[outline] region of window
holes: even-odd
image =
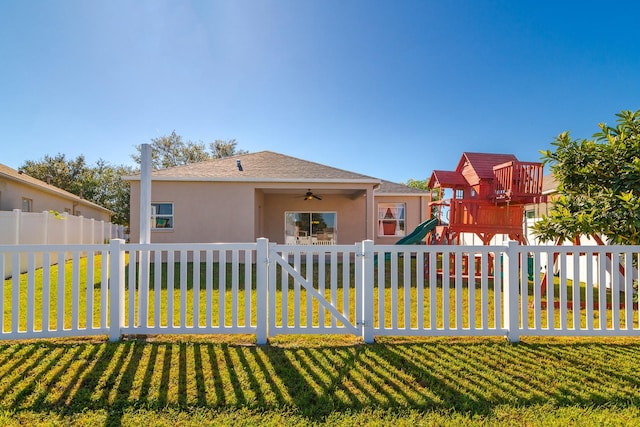
[[[399,203],[380,203],[378,206],[378,236],[405,236],[405,204]]]
[[[173,229],[173,203],[151,203],[151,225],[152,229]]]
[[[26,198],[22,198],[22,211],[25,212],[32,212],[33,210],[33,203],[32,199]]]
[[[292,244],[327,245],[335,244],[337,240],[337,230],[336,226],[337,220],[337,214],[334,212],[285,212],[285,244]]]

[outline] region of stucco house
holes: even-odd
[[[276,243],[321,245],[348,244],[369,239],[381,244],[393,244],[429,217],[429,193],[403,185],[269,151],[263,151],[226,158],[211,160],[152,172],[151,202],[152,206],[152,223],[151,243],[249,242],[263,236]],[[138,241],[140,233],[140,175],[125,177],[131,183],[131,241]]]
[[[15,209],[19,209],[24,212],[33,212],[54,211],[101,221],[109,222],[111,217],[111,211],[92,202],[40,180],[0,163],[0,211],[11,211]]]

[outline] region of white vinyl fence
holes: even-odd
[[[27,259],[27,272],[7,279],[0,290],[0,339],[13,339],[107,334],[114,341],[125,335],[150,334],[255,334],[257,343],[266,343],[269,337],[282,334],[353,334],[361,337],[367,344],[379,336],[502,336],[516,342],[523,336],[640,336],[639,314],[636,299],[636,267],[640,259],[640,247],[604,246],[520,246],[513,242],[494,246],[413,246],[375,245],[370,240],[353,245],[317,246],[277,245],[260,238],[256,243],[216,244],[127,244],[117,239],[108,244],[84,245],[0,245],[0,269],[8,263],[16,268],[21,258]],[[548,277],[546,287],[540,269],[543,260],[555,260],[558,275]],[[582,276],[579,262],[589,265]],[[37,267],[36,259],[44,259],[42,268]],[[607,281],[611,277],[609,286],[596,286]]]
[[[79,216],[73,216],[66,213],[57,214],[47,211],[41,213],[31,212],[25,212],[18,209],[11,211],[0,211],[0,245],[82,244],[103,244],[112,239],[125,239],[123,226]],[[7,277],[11,275],[14,267],[13,263],[4,263],[4,269],[5,275],[1,277]],[[26,272],[27,262],[25,257],[21,257],[20,267],[19,271]],[[43,266],[41,258],[37,257],[35,261],[38,268]]]

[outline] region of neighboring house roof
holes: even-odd
[[[430,192],[412,187],[404,184],[396,183],[384,180],[382,180],[380,185],[375,191],[375,195],[386,195],[415,196],[424,196],[430,194]]]
[[[176,167],[153,171],[152,176],[154,180],[216,181],[287,182],[347,182],[380,183],[379,179],[364,175],[328,166],[269,151],[258,152],[211,160]],[[140,175],[124,177],[128,180],[140,180]],[[242,165],[242,171],[238,166],[238,161]]]
[[[546,195],[558,192],[557,191],[558,183],[554,175],[553,174],[543,175],[542,191],[542,195]]]
[[[37,189],[49,193],[54,194],[65,199],[75,201],[81,204],[91,206],[91,207],[111,213],[110,210],[83,198],[40,180],[30,176],[20,171],[18,171],[0,163],[0,176],[8,179]]]
[[[511,154],[476,153],[468,152],[464,152],[456,169],[457,172],[461,172],[466,162],[470,164],[477,177],[477,182],[469,182],[470,185],[476,185],[481,179],[488,179],[492,180],[495,176],[493,171],[493,167],[511,161],[517,161],[517,158]]]

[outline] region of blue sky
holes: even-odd
[[[130,164],[134,146],[175,131],[188,140],[208,142],[218,139],[237,139],[239,148],[251,151],[270,150],[393,181],[428,178],[433,169],[453,170],[463,151],[513,153],[522,161],[537,161],[556,135],[569,129],[574,137],[590,138],[600,122],[615,123],[615,114],[623,109],[640,110],[639,2],[446,0],[398,1],[354,0],[150,1],[0,1],[0,162],[17,169],[23,162],[61,153],[71,158],[83,153],[90,164],[101,158],[113,164]]]

